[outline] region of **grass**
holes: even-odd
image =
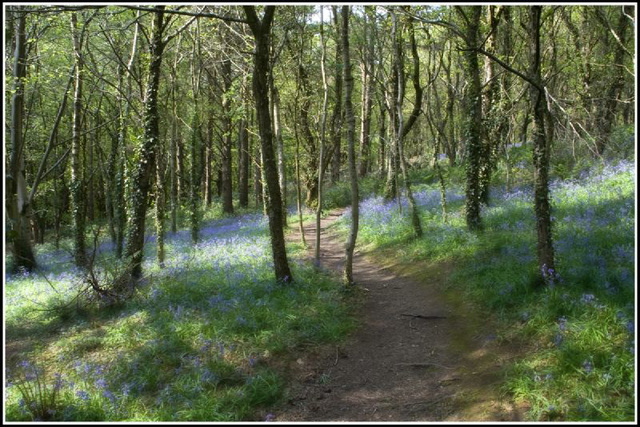
[[[287,286],[274,280],[266,220],[262,214],[247,214],[209,221],[201,228],[201,242],[194,246],[190,242],[188,229],[168,234],[165,267],[161,268],[156,264],[153,236],[149,236],[145,250],[144,270],[148,280],[130,301],[115,307],[73,302],[82,280],[82,274],[71,267],[69,256],[52,248],[39,248],[38,257],[44,268],[40,274],[22,274],[6,277],[5,308],[7,343],[18,349],[7,357],[6,419],[13,421],[51,420],[80,421],[231,421],[263,419],[266,408],[283,398],[285,383],[279,368],[293,351],[321,343],[334,342],[345,336],[353,324],[341,285],[303,262],[300,245],[292,245],[289,253],[295,282]],[[101,246],[99,267],[107,277],[113,256],[108,241]]]
[[[635,345],[634,302],[635,164],[622,161],[616,165],[594,166],[573,179],[556,180],[551,185],[554,225],[554,244],[560,281],[542,288],[536,288],[535,223],[531,185],[518,176],[520,186],[509,191],[497,188],[492,189],[491,204],[482,208],[484,230],[477,234],[467,231],[463,215],[463,191],[453,186],[447,196],[449,211],[447,224],[442,221],[439,192],[430,175],[423,175],[427,184],[417,185],[415,191],[424,229],[424,238],[414,239],[405,199],[400,212],[395,201],[385,202],[377,195],[361,201],[358,244],[372,250],[395,251],[398,260],[409,265],[417,262],[454,261],[456,267],[449,280],[448,292],[459,296],[496,315],[498,323],[497,338],[523,348],[523,356],[508,368],[502,390],[529,407],[528,420],[633,421],[635,410]],[[342,232],[346,233],[350,216],[349,209],[339,223]]]

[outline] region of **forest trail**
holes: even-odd
[[[443,421],[496,420],[513,421],[521,419],[521,409],[501,400],[494,386],[500,378],[499,367],[510,356],[495,343],[495,336],[481,329],[486,323],[453,301],[447,303],[436,286],[448,273],[453,266],[440,265],[422,271],[423,280],[419,280],[412,274],[403,274],[402,269],[387,263],[395,261],[394,256],[387,256],[384,263],[366,256],[356,247],[354,262],[354,278],[362,296],[362,302],[356,314],[359,325],[343,345],[302,352],[287,368],[291,383],[285,404],[273,409],[274,421]],[[326,229],[341,215],[342,211],[333,211],[322,221],[321,266],[341,276],[344,259],[344,241]],[[310,246],[309,253],[313,258],[315,242],[315,223],[305,226],[305,237]],[[300,241],[299,228],[295,225],[295,231],[287,237],[292,241]]]

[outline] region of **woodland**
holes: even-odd
[[[328,421],[495,421],[501,419],[535,421],[638,421],[635,403],[636,61],[636,4],[596,5],[228,5],[83,4],[4,4],[5,199],[4,238],[5,421],[317,421],[324,410]],[[445,349],[434,370],[413,370],[416,384],[436,375],[448,359],[455,391],[419,406],[401,399],[387,406],[372,398],[361,413],[340,413],[349,397],[340,393],[340,377],[318,366],[309,388],[326,390],[316,407],[295,396],[299,380],[290,367],[309,369],[311,352],[330,351],[330,366],[343,362],[339,352],[358,351],[358,339],[376,314],[367,307],[388,283],[363,274],[363,265],[389,267],[394,284],[408,268],[415,287],[434,291],[452,315],[392,313],[383,323],[413,315],[404,334],[440,323],[452,332],[438,341]],[[471,393],[471,370],[453,362],[480,335],[487,337],[493,379],[480,388],[511,410],[469,412],[485,393]],[[399,290],[393,301],[423,304],[417,295]],[[388,356],[393,366],[403,365],[400,349]]]

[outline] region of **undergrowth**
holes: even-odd
[[[264,419],[266,408],[282,399],[285,384],[279,368],[292,351],[321,343],[334,342],[343,338],[353,325],[341,285],[303,262],[300,245],[291,245],[289,257],[295,282],[287,285],[275,281],[266,221],[262,214],[246,213],[206,222],[201,229],[200,243],[194,246],[186,229],[168,234],[165,267],[160,269],[155,260],[154,236],[150,236],[145,247],[145,279],[132,299],[119,305],[107,307],[88,303],[76,297],[82,283],[82,272],[73,268],[67,253],[50,247],[38,249],[40,271],[6,276],[5,311],[7,342],[11,349],[7,354],[6,419],[12,421],[230,421]],[[110,242],[102,242],[98,269],[108,270],[114,261]]]

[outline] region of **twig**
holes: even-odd
[[[402,316],[425,319],[430,320],[440,319],[444,319],[448,318],[446,316],[428,315],[422,315],[406,314],[404,313],[400,315]]]
[[[453,367],[449,367],[442,365],[434,363],[426,362],[428,363],[396,363],[395,366],[404,366],[421,367],[425,368],[432,367],[438,367],[446,369],[454,369]]]

